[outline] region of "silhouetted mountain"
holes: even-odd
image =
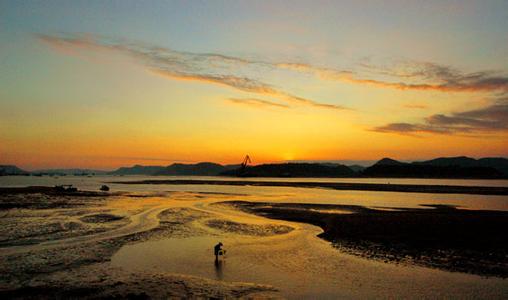
[[[459,157],[443,157],[421,162],[414,162],[414,164],[420,164],[438,166],[452,166],[471,167],[475,167],[479,166],[478,161],[472,158],[461,156]]]
[[[102,170],[85,169],[77,168],[71,168],[67,169],[46,169],[36,170],[31,172],[32,174],[57,175],[101,175],[106,174],[109,172]]]
[[[399,161],[389,158],[384,158],[375,163],[375,165],[395,166],[399,165],[403,165],[406,163],[400,162]]]
[[[475,159],[463,156],[458,157],[447,157],[439,158],[427,161],[419,162],[414,163],[421,164],[439,166],[449,166],[472,167],[482,167],[493,168],[501,172],[504,176],[508,176],[508,159],[504,158],[482,158],[477,160]]]
[[[362,175],[369,177],[387,177],[410,178],[465,178],[490,179],[506,177],[506,173],[496,167],[492,167],[482,163],[478,160],[466,157],[452,157],[450,158],[439,158],[427,161],[420,162],[406,163],[399,162],[388,158],[384,158],[372,166],[363,171]],[[487,160],[491,165],[495,165],[496,160]],[[499,159],[502,161],[508,161],[505,159]]]
[[[135,165],[131,167],[122,167],[116,170],[109,173],[109,174],[114,175],[154,175],[159,172],[163,171],[166,168],[163,166],[147,166]]]
[[[224,165],[208,162],[201,162],[203,163],[191,164],[174,163],[174,164],[167,166],[146,166],[136,165],[132,167],[122,167],[110,173],[112,175],[157,175],[180,176],[216,176],[223,172],[231,169],[238,168],[238,165]]]
[[[478,161],[481,166],[490,167],[494,168],[498,170],[504,174],[504,176],[508,178],[508,159],[504,158],[482,158],[478,160]]]
[[[347,167],[354,171],[354,172],[359,173],[363,171],[363,170],[367,168],[366,167],[359,165],[347,165]]]
[[[158,172],[156,175],[170,175],[177,176],[175,175],[186,176],[215,176],[220,174],[228,170],[238,167],[237,165],[225,166],[219,164],[208,162],[203,162],[195,164],[186,164],[176,163],[169,166]]]
[[[252,177],[353,177],[357,174],[353,170],[343,165],[316,164],[306,163],[284,163],[280,164],[265,164],[254,166],[249,166],[242,172],[238,169],[231,170],[223,173],[221,175]]]
[[[508,158],[484,158],[476,160],[472,158],[461,156],[462,157],[437,158],[432,160],[409,163],[402,162],[389,158],[384,158],[367,168],[358,165],[348,166],[336,163],[292,163],[266,164],[247,167],[241,175],[238,171],[240,165],[222,165],[210,162],[205,162],[194,164],[185,164],[177,163],[167,166],[145,166],[137,165],[130,167],[123,167],[107,174],[116,175],[154,175],[185,176],[218,176],[216,175],[259,177],[353,177],[357,176],[376,177],[423,178],[483,178],[487,179],[500,178],[508,178]]]
[[[0,165],[0,176],[15,175],[27,175],[30,173],[21,169],[16,166],[12,165]]]

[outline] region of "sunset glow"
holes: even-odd
[[[137,1],[120,6],[101,1],[71,5],[64,1],[25,2],[1,1],[0,9],[0,162],[30,169],[53,167],[88,167],[109,169],[132,164],[165,165],[175,162],[213,161],[220,163],[239,163],[247,153],[258,163],[291,160],[374,160],[387,156],[405,160],[425,159],[440,156],[508,156],[508,39],[508,7],[505,1],[471,2],[467,1],[423,2],[402,1],[372,2],[369,6],[346,1],[321,2],[191,2],[184,7],[181,2],[156,1],[149,7]]]

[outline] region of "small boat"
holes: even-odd
[[[102,191],[108,191],[111,189],[106,185],[102,185],[100,189]]]

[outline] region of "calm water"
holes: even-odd
[[[179,193],[180,199],[170,200],[160,199],[172,207],[184,207],[207,212],[213,217],[249,224],[277,223],[291,226],[296,229],[288,234],[266,237],[241,235],[234,232],[212,231],[208,234],[166,238],[123,246],[112,258],[111,264],[134,272],[153,271],[194,275],[218,280],[248,282],[273,285],[281,291],[281,295],[290,298],[362,298],[417,298],[421,299],[458,298],[506,299],[508,295],[508,281],[497,278],[485,278],[480,276],[449,272],[426,268],[367,260],[342,253],[316,236],[321,232],[320,228],[306,224],[273,220],[217,207],[209,204],[218,201],[233,200],[364,205],[370,207],[417,207],[422,204],[449,204],[471,209],[491,209],[508,211],[508,196],[494,196],[356,191],[341,191],[313,188],[194,185],[134,185],[112,184],[108,182],[153,179],[226,179],[219,177],[191,177],[103,176],[85,177],[65,176],[60,178],[12,176],[0,178],[0,187],[17,186],[71,184],[83,190],[96,190],[105,183],[114,191],[124,191],[142,193],[177,191],[190,193]],[[363,182],[490,186],[508,186],[508,181],[470,180],[376,179],[252,179],[260,180]],[[227,257],[216,264],[212,254],[213,245],[221,240],[228,251]],[[196,228],[207,228],[203,220],[192,222]],[[227,194],[205,194],[210,192]]]
[[[267,219],[209,204],[226,199],[209,194],[199,199],[189,196],[183,201],[177,201],[171,204],[207,212],[209,216],[204,219],[224,219],[247,224],[277,224],[290,226],[295,229],[287,234],[266,237],[260,236],[247,236],[233,231],[225,232],[207,228],[205,220],[194,220],[190,228],[206,229],[207,233],[194,235],[190,233],[187,237],[172,237],[123,246],[111,259],[111,265],[135,272],[151,271],[187,274],[219,280],[239,282],[249,282],[272,285],[280,290],[282,296],[292,299],[333,299],[342,298],[365,299],[387,299],[400,298],[435,299],[439,298],[504,299],[508,296],[508,281],[497,278],[486,278],[479,276],[460,273],[454,273],[427,268],[368,260],[341,253],[329,243],[316,237],[322,230],[312,225]],[[226,257],[214,263],[213,246],[219,241],[223,242],[227,253]],[[252,201],[252,196],[227,196],[231,199]],[[188,228],[186,232],[193,232]]]
[[[508,210],[508,196],[463,195],[459,194],[437,194],[355,191],[340,191],[328,189],[283,187],[224,186],[214,185],[137,185],[113,184],[108,182],[117,181],[179,179],[199,179],[232,180],[232,178],[216,177],[184,177],[178,176],[172,177],[150,176],[95,176],[91,177],[73,176],[66,176],[57,178],[45,176],[41,177],[27,176],[2,176],[0,180],[0,187],[31,186],[53,186],[59,184],[72,184],[82,190],[98,190],[102,184],[107,184],[114,191],[124,191],[146,193],[150,192],[173,191],[207,192],[241,194],[251,195],[250,201],[267,201],[359,205],[371,207],[417,207],[422,204],[441,204],[456,205],[468,209]],[[468,180],[404,179],[360,179],[300,178],[296,179],[266,178],[248,179],[251,180],[308,181],[354,182],[419,184],[490,186],[508,186],[508,180]]]

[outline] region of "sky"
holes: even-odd
[[[508,1],[498,1],[10,1],[0,0],[0,164],[13,164],[26,169],[75,167],[109,169],[133,164],[166,165],[175,162],[189,163],[203,161],[238,163],[248,153],[254,164],[293,160],[374,160],[387,157],[403,160],[420,160],[443,156],[508,157]]]

